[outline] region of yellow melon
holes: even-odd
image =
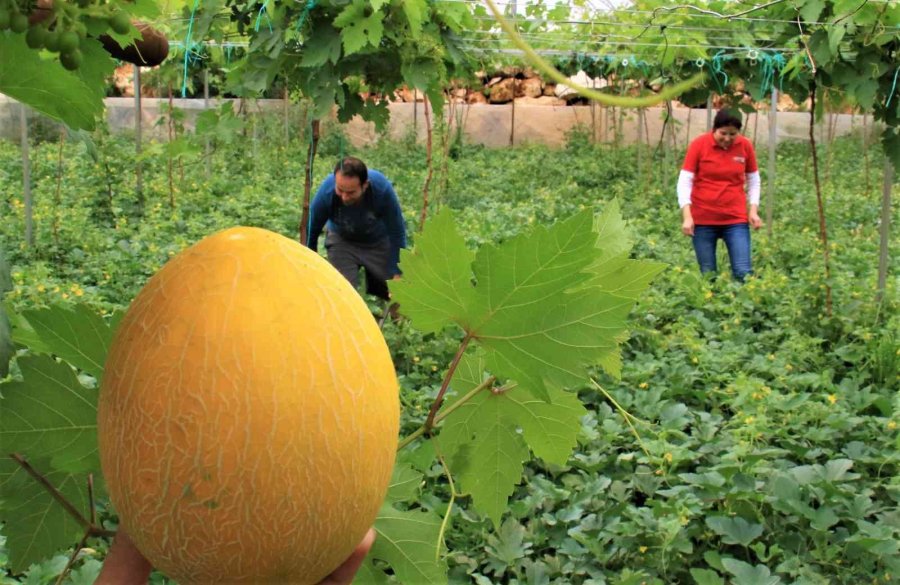
[[[370,527],[385,496],[393,468],[399,424],[398,384],[388,349],[371,313],[351,285],[321,257],[289,239],[263,229],[238,227],[214,234],[172,258],[146,285],[132,303],[117,332],[106,363],[99,397],[98,430],[103,472],[113,505],[137,546],[155,567],[180,583],[316,583],[345,560]]]

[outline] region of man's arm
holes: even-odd
[[[394,190],[392,185],[388,182],[384,195],[386,199],[385,203],[386,205],[385,219],[388,235],[391,245],[391,255],[389,268],[390,276],[395,276],[401,274],[399,267],[399,252],[401,248],[406,248],[407,242],[406,226],[399,200]]]
[[[310,214],[306,246],[312,250],[317,252],[318,241],[323,229],[329,218],[331,207],[331,202],[334,191],[334,181],[333,175],[324,181],[317,191],[310,205]]]

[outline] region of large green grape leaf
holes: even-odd
[[[96,118],[103,112],[102,94],[76,75],[66,71],[56,59],[42,59],[37,51],[31,49],[24,43],[24,35],[4,31],[0,33],[0,92],[19,101],[44,114],[61,121],[73,129],[94,130]],[[91,68],[90,59],[94,55],[86,55],[85,65]]]
[[[54,499],[52,495],[12,459],[5,455],[0,458],[0,523],[4,524],[4,533],[7,538],[6,545],[9,551],[10,567],[14,573],[22,572],[30,565],[50,557],[58,551],[72,546],[84,533],[84,528]],[[41,460],[30,462],[59,492],[86,517],[89,508],[86,475],[46,470],[47,465]]]
[[[440,541],[441,518],[432,512],[421,510],[401,511],[386,503],[381,509],[375,523],[377,536],[369,557],[383,560],[389,563],[400,583],[408,584],[425,583],[444,583],[447,579],[445,562],[437,554]]]
[[[85,305],[78,304],[72,308],[56,305],[41,309],[23,311],[21,315],[30,328],[14,327],[13,340],[28,346],[34,351],[53,354],[67,361],[74,366],[99,379],[102,375],[103,367],[114,330],[102,317]]]
[[[514,386],[500,393],[485,390],[455,409],[446,417],[437,440],[441,449],[452,463],[451,470],[464,493],[471,494],[475,507],[498,525],[512,491],[521,478],[523,464],[528,458],[530,449],[536,455],[552,463],[564,464],[575,446],[581,418],[587,412],[576,395],[559,390],[552,390],[552,404],[539,399],[526,389]],[[449,409],[485,378],[485,362],[481,356],[467,354],[460,363],[452,386],[454,394],[443,408]]]
[[[325,23],[320,23],[314,29],[309,39],[304,42],[300,67],[318,67],[328,62],[337,64],[340,58],[341,50],[341,37],[339,32],[331,26]]]
[[[80,383],[71,367],[48,356],[38,355],[19,358],[18,363],[24,380],[13,380],[0,385],[0,449],[1,454],[18,453],[32,459],[49,459],[54,470],[69,472],[100,472],[97,448],[96,419],[97,391],[85,387]]]
[[[410,36],[417,39],[422,30],[423,24],[427,16],[428,6],[426,0],[407,0],[402,2],[403,10],[408,22],[410,30]]]
[[[345,54],[351,55],[361,50],[368,45],[377,47],[381,41],[384,32],[383,13],[376,8],[367,6],[368,3],[363,0],[354,0],[334,19],[334,25],[340,28]],[[372,12],[366,16],[367,9]]]
[[[428,229],[417,235],[415,251],[401,250],[401,264],[405,278],[390,283],[392,296],[400,305],[400,312],[409,318],[417,329],[424,332],[436,332],[456,321],[462,321],[474,301],[475,291],[472,285],[471,265],[474,259],[474,253],[467,249],[464,241],[455,228],[452,211],[445,207],[428,222]]]

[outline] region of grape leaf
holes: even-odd
[[[440,542],[441,518],[432,512],[421,510],[401,511],[386,503],[381,509],[375,523],[377,537],[369,556],[388,562],[401,583],[438,583],[447,581],[445,562],[437,559],[436,548]]]
[[[371,558],[367,556],[352,581],[353,585],[388,585],[388,577],[385,573],[374,566]]]
[[[474,300],[471,266],[475,254],[468,250],[463,239],[456,230],[452,213],[447,207],[429,219],[428,228],[417,236],[415,251],[403,249],[400,253],[400,264],[405,275],[409,274],[415,277],[390,282],[392,297],[400,304],[400,312],[411,320],[416,329],[425,332],[437,332],[457,320],[463,320]]]
[[[513,386],[501,393],[482,391],[446,417],[437,440],[448,459],[452,461],[451,471],[460,483],[461,491],[471,494],[476,508],[490,517],[496,526],[507,505],[508,498],[521,477],[522,463],[528,459],[528,447],[536,455],[552,463],[564,464],[575,446],[581,418],[586,412],[577,395],[553,389],[552,404],[541,400],[524,388]],[[452,384],[454,395],[444,406],[445,411],[450,408],[485,378],[483,356],[468,353],[460,362]]]
[[[1,385],[3,398],[0,403],[0,453],[6,454],[16,452],[33,459],[48,458],[54,470],[70,472],[99,472],[100,468],[97,450],[96,419],[97,392],[81,385],[71,367],[46,356],[23,356],[17,361],[24,379],[9,381]]]
[[[328,62],[336,64],[340,60],[341,44],[341,37],[338,31],[331,26],[323,23],[314,29],[309,39],[304,42],[302,53],[302,58],[300,64],[301,67],[318,67]]]
[[[411,38],[418,38],[421,33],[428,8],[428,6],[425,0],[407,0],[402,3],[404,13],[409,24]]]
[[[13,336],[14,341],[27,345],[34,351],[54,354],[98,379],[101,377],[105,360],[114,331],[102,317],[85,305],[80,304],[70,308],[54,304],[48,308],[22,311],[22,316],[34,333],[39,342],[33,345],[28,341],[33,339],[27,330],[14,329]]]
[[[410,465],[398,463],[394,468],[392,478],[390,483],[386,501],[390,503],[407,502],[413,501],[417,497],[423,478],[423,474],[414,471]]]
[[[341,29],[341,36],[344,46],[345,55],[350,55],[360,51],[368,44],[376,48],[381,41],[384,31],[383,14],[377,10],[373,10],[370,15],[366,15],[366,2],[359,0],[355,0],[349,5],[334,19],[334,25]]]
[[[9,551],[10,567],[14,573],[22,572],[30,565],[48,558],[58,551],[72,546],[84,533],[84,528],[40,485],[11,458],[5,456],[0,459],[0,522],[4,523],[4,532],[7,537],[6,545]],[[72,474],[60,471],[48,471],[41,460],[30,462],[66,499],[85,515],[88,509],[87,476],[83,474]]]
[[[0,32],[0,53],[3,57],[0,61],[0,92],[19,101],[44,114],[61,121],[73,129],[94,130],[96,120],[103,111],[104,105],[99,93],[77,76],[65,70],[56,59],[42,59],[37,51],[28,48],[24,41],[24,35],[13,34],[9,31]]]
[[[730,574],[734,576],[733,585],[778,585],[783,581],[777,576],[773,576],[768,568],[764,565],[751,565],[733,558],[723,558],[722,563],[724,567]]]

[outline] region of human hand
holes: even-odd
[[[686,236],[693,236],[695,226],[694,221],[692,217],[688,215],[689,216],[684,217],[682,227],[682,233]]]
[[[136,547],[125,530],[120,527],[115,536],[95,585],[146,585],[153,567]],[[317,585],[350,585],[363,561],[373,544],[376,536],[375,530],[370,528],[360,543],[342,565],[341,565]]]
[[[750,226],[757,230],[762,227],[763,223],[756,210],[751,210],[749,214],[749,220]]]

